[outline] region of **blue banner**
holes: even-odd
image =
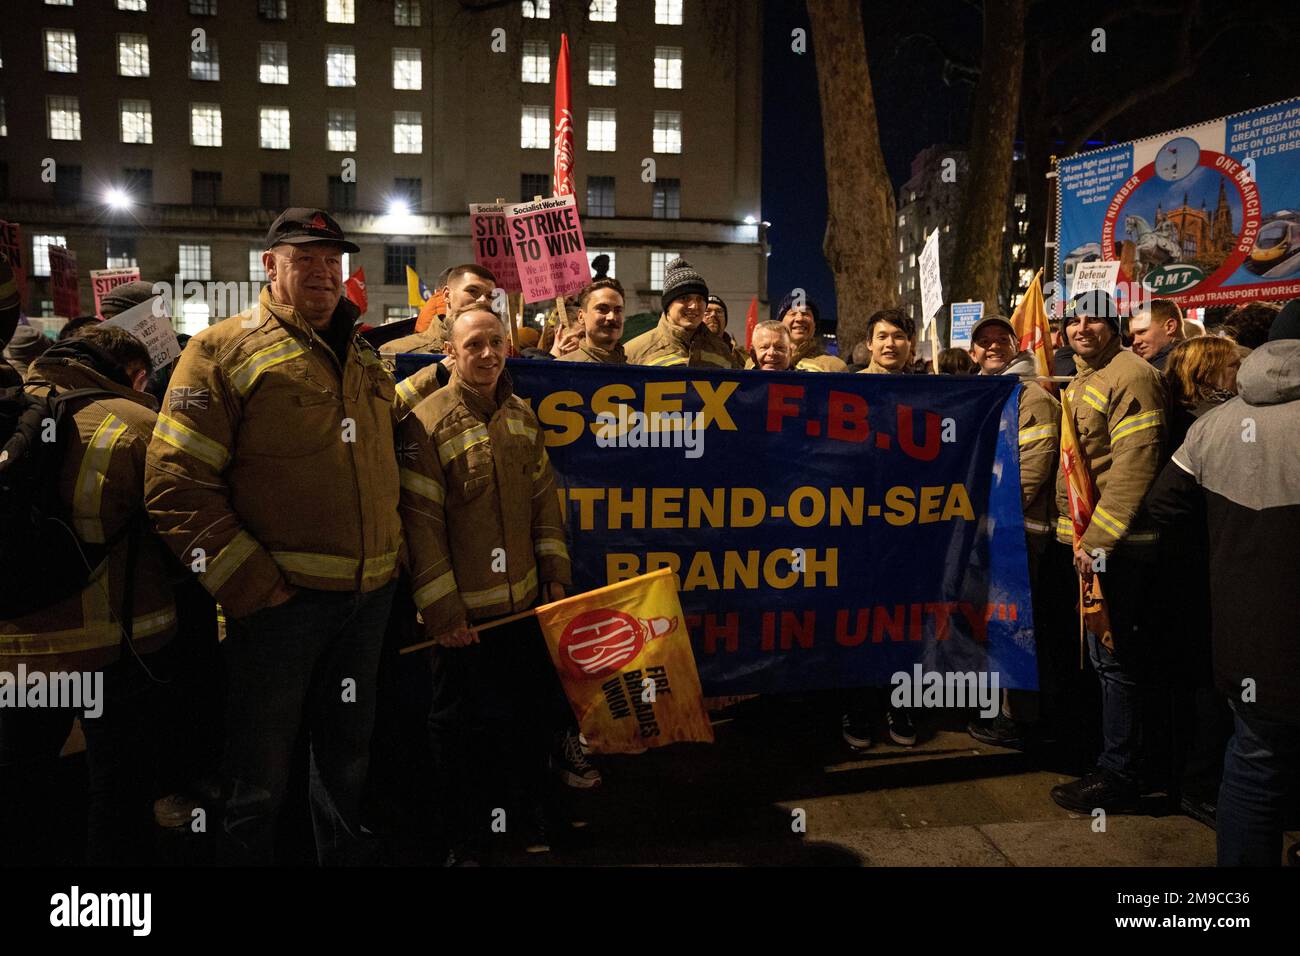
[[[669,565],[676,573],[704,691],[716,695],[887,685],[896,671],[998,672],[1000,687],[1036,689],[1037,681],[1018,468],[1018,379],[997,377],[772,373],[510,360],[516,394],[528,400],[547,433],[548,450],[562,490],[577,589],[590,589]],[[399,356],[399,377],[430,361],[427,356]]]
[[[1300,97],[1154,136],[1079,154],[1058,161],[1058,275],[1068,298],[1075,270],[1081,262],[1120,261],[1117,295],[1120,299],[1171,298],[1183,306],[1208,306],[1300,296],[1300,115]]]

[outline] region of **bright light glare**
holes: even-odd
[[[405,201],[399,200],[390,200],[388,207],[388,214],[392,216],[398,216],[403,217],[410,215],[410,210],[409,206]]]
[[[104,195],[104,201],[114,209],[124,209],[129,208],[132,204],[131,198],[121,189],[117,187],[112,187],[107,190]]]

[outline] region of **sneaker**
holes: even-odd
[[[1140,795],[1136,786],[1108,770],[1098,769],[1074,782],[1057,786],[1051,789],[1051,797],[1058,805],[1067,810],[1083,814],[1091,814],[1093,810],[1100,808],[1110,813],[1132,813],[1138,809]]]
[[[588,761],[578,735],[569,729],[556,735],[555,745],[549,757],[549,765],[552,772],[569,787],[584,789],[599,786],[602,782],[601,773]]]
[[[896,708],[891,708],[887,711],[886,720],[889,734],[892,741],[899,746],[913,746],[917,740],[916,730],[910,714],[906,709]]]
[[[1024,734],[1015,721],[1000,713],[991,719],[975,719],[968,722],[968,732],[973,739],[985,744],[1014,749],[1023,749],[1025,745]]]
[[[855,752],[861,752],[869,749],[873,746],[872,730],[870,722],[862,713],[853,712],[843,714],[841,718],[842,737],[846,744]]]
[[[551,849],[550,828],[546,813],[542,807],[535,807],[529,814],[523,845],[524,852],[530,854],[550,853]]]
[[[169,829],[182,828],[190,825],[193,819],[193,812],[200,807],[200,803],[196,800],[181,794],[170,794],[155,801],[153,808],[155,822],[158,826]]]

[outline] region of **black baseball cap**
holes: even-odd
[[[974,326],[971,331],[971,338],[972,344],[978,336],[981,330],[991,325],[997,325],[1003,327],[1011,334],[1012,338],[1018,341],[1018,337],[1015,328],[1009,320],[1001,315],[992,314],[983,317]]]
[[[306,244],[316,242],[330,242],[338,245],[348,252],[355,253],[360,251],[359,246],[347,240],[337,221],[324,210],[304,207],[294,207],[285,210],[274,222],[267,233],[265,249],[270,249],[279,244]]]

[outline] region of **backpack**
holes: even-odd
[[[82,541],[71,526],[70,517],[59,499],[59,479],[72,403],[89,398],[118,396],[104,389],[86,388],[37,396],[19,386],[0,388],[0,619],[13,619],[48,607],[85,589],[115,543],[130,530],[132,522],[106,543],[92,544]]]

